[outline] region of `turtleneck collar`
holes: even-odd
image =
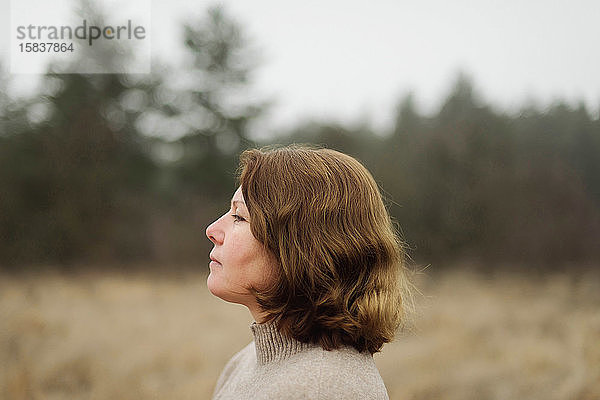
[[[289,357],[301,351],[315,346],[315,345],[300,342],[290,337],[282,335],[278,330],[275,322],[269,322],[260,324],[253,322],[250,327],[254,337],[257,360],[259,365],[263,365],[272,362],[278,361]]]

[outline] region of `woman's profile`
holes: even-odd
[[[224,300],[245,305],[256,320],[250,327],[254,340],[227,363],[216,384],[212,399],[388,399],[387,391],[372,356],[391,340],[402,321],[406,286],[403,246],[395,231],[375,180],[363,165],[351,156],[329,149],[294,145],[285,147],[247,150],[240,155],[239,186],[233,195],[229,210],[205,230],[214,246],[210,254],[210,274],[207,281],[209,291]]]

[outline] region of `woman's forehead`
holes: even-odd
[[[245,208],[246,207],[241,189],[241,187],[237,189],[232,198],[231,203],[233,205],[241,206]]]
[[[232,201],[239,201],[243,202],[244,201],[243,194],[241,188],[242,187],[238,187],[236,191],[235,190],[234,194],[232,198]]]

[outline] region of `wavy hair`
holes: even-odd
[[[238,175],[244,198],[250,214],[251,230],[256,239],[275,255],[278,265],[275,283],[265,290],[253,290],[258,303],[265,312],[268,320],[276,320],[279,331],[302,342],[320,344],[326,351],[345,345],[351,346],[360,351],[379,352],[383,344],[391,341],[404,316],[404,299],[408,293],[404,246],[395,229],[375,180],[365,167],[351,156],[329,149],[300,145],[246,150],[241,154]]]

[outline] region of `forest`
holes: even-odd
[[[558,100],[545,107],[527,103],[514,113],[491,106],[475,89],[475,82],[461,72],[435,112],[425,115],[416,110],[415,94],[409,93],[397,101],[395,124],[391,131],[377,131],[366,124],[354,126],[308,120],[261,143],[249,138],[250,126],[269,110],[269,100],[244,97],[258,64],[242,28],[221,7],[213,7],[199,22],[185,26],[183,39],[191,64],[175,67],[156,61],[152,74],[61,74],[61,65],[50,65],[35,95],[18,99],[7,94],[11,76],[3,67],[0,88],[0,264],[10,269],[32,268],[44,264],[56,264],[68,269],[99,263],[138,264],[175,263],[190,265],[206,258],[210,243],[203,238],[205,228],[221,211],[234,189],[238,153],[247,148],[277,143],[313,143],[346,152],[361,160],[376,177],[413,262],[440,267],[467,259],[487,270],[510,265],[540,270],[590,264],[600,257],[600,117],[585,106]],[[186,85],[173,85],[173,76],[184,78]],[[96,57],[95,62],[110,63],[112,59]]]

